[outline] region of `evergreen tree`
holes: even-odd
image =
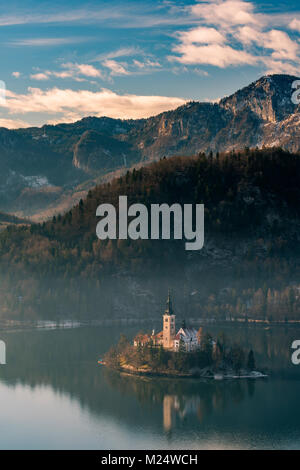
[[[253,350],[250,350],[248,356],[247,364],[247,368],[251,371],[254,371],[256,367],[254,355]]]

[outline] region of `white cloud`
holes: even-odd
[[[42,113],[48,115],[50,120],[51,115],[61,122],[71,116],[76,119],[90,115],[99,116],[106,116],[114,118],[142,118],[151,116],[167,110],[173,109],[184,104],[186,100],[176,97],[154,96],[142,96],[130,94],[121,95],[107,89],[103,89],[97,92],[93,92],[88,90],[77,90],[53,88],[48,90],[42,90],[38,88],[29,88],[27,93],[23,94],[18,94],[7,90],[7,96],[6,103],[1,106],[11,115],[24,115],[28,113]]]
[[[261,22],[258,14],[254,14],[254,6],[251,2],[229,0],[223,1],[219,0],[208,2],[200,2],[190,8],[192,12],[197,18],[204,19],[206,23],[218,25],[236,25],[257,24]]]
[[[127,69],[125,68],[124,64],[122,64],[114,60],[113,60],[108,59],[103,62],[103,66],[104,66],[110,69],[111,73],[111,75],[119,76],[122,75],[129,75],[129,73]]]
[[[49,70],[32,74],[30,76],[31,79],[42,81],[47,80],[53,77],[64,79],[70,78],[79,81],[84,81],[85,79],[79,77],[98,78],[103,78],[103,73],[92,65],[88,64],[69,63],[65,63],[60,66],[65,70],[61,71],[49,71]]]
[[[296,31],[300,32],[300,19],[298,19],[294,18],[289,24],[289,26],[292,30],[296,30]]]
[[[12,72],[12,76],[15,78],[20,78],[21,74],[19,71],[14,71],[16,72]]]
[[[88,77],[97,78],[101,78],[102,74],[100,70],[95,68],[93,65],[85,64],[69,63],[65,63],[67,64],[62,64],[62,67],[68,70],[71,75],[74,74],[79,74]]]
[[[273,50],[272,57],[276,59],[287,59],[293,61],[300,60],[298,55],[299,51],[299,44],[295,41],[291,40],[287,33],[279,30],[272,30],[266,33],[262,33],[262,43],[263,47]]]
[[[73,9],[62,11],[55,11],[52,9],[43,7],[43,11],[32,11],[33,10],[22,11],[18,14],[9,14],[0,16],[0,26],[7,26],[27,24],[36,24],[59,23],[91,23],[104,22],[108,20],[115,20],[124,18],[125,12],[120,10],[120,7],[115,9],[110,7],[97,10],[89,8]],[[36,5],[36,10],[37,10],[38,5]]]
[[[210,44],[215,43],[215,44],[219,43],[224,43],[226,40],[225,36],[214,28],[203,27],[202,26],[186,31],[179,33],[180,40],[184,43],[189,44],[189,43]]]
[[[36,46],[37,47],[49,47],[58,46],[66,44],[72,44],[77,43],[84,42],[89,39],[80,37],[66,38],[62,38],[64,37],[60,38],[35,38],[15,40],[7,43],[8,44],[14,46],[19,46],[23,47],[25,46],[32,47]]]
[[[117,49],[117,50],[106,53],[101,54],[95,57],[94,62],[101,61],[103,61],[107,59],[113,59],[123,57],[127,57],[139,54],[142,52],[139,48],[135,47],[124,47]]]
[[[288,31],[279,29],[273,27],[274,15],[261,14],[257,12],[253,2],[238,0],[214,0],[199,2],[195,5],[188,7],[200,25],[187,31],[178,31],[176,35],[179,40],[178,44],[173,46],[174,55],[168,59],[188,65],[206,64],[222,68],[241,65],[263,66],[268,68],[265,72],[276,71],[287,73],[293,73],[300,68],[300,46],[298,41],[291,37]],[[295,18],[291,21],[287,16],[281,19],[282,28],[288,26],[295,31],[300,31],[300,20]],[[276,15],[276,24],[279,24],[279,19]]]
[[[298,54],[299,52],[299,44],[295,41],[292,40],[286,32],[272,29],[272,30],[265,32],[260,31],[247,26],[240,28],[237,32],[236,37],[245,45],[250,45],[254,43],[266,49],[273,51],[271,54],[274,59],[286,59],[295,61],[299,60]]]
[[[60,23],[89,24],[104,24],[112,27],[125,28],[149,28],[161,25],[175,25],[189,24],[193,20],[185,7],[178,5],[177,7],[172,1],[168,6],[167,2],[156,2],[135,4],[134,8],[127,2],[108,2],[108,6],[102,5],[99,9],[94,5],[87,5],[83,8],[73,8],[63,10],[56,7],[47,6],[39,7],[37,3],[34,9],[19,8],[19,13],[13,14],[0,15],[0,26],[7,26],[27,24],[44,24],[51,23],[56,24]],[[164,9],[162,12],[162,5]]]
[[[26,122],[19,119],[12,119],[0,118],[0,127],[4,127],[8,129],[13,129],[30,127],[30,124]]]
[[[49,73],[41,73],[43,72],[39,73],[31,74],[30,77],[32,79],[40,81],[47,80],[49,79]]]
[[[43,71],[37,70],[29,76],[32,79],[41,81],[50,79],[54,77],[61,79],[72,79],[79,82],[86,81],[89,79],[90,83],[97,83],[90,80],[91,79],[99,79],[111,81],[111,77],[118,76],[127,76],[137,74],[144,74],[161,68],[161,64],[157,60],[150,58],[144,58],[141,60],[134,59],[129,62],[121,62],[111,59],[106,59],[102,61],[102,70],[90,64],[71,63],[71,62],[61,64],[61,70],[45,70]]]
[[[209,73],[207,71],[199,69],[200,68],[196,68],[192,71],[195,71],[193,72],[200,76],[205,77],[209,76]]]
[[[248,64],[255,65],[258,63],[258,59],[254,56],[242,50],[238,50],[234,49],[230,46],[226,45],[213,44],[201,46],[197,46],[193,44],[182,44],[174,47],[174,52],[181,54],[180,57],[170,57],[171,60],[175,60],[183,64],[191,65],[202,64],[206,64],[224,68],[233,65],[241,65]]]
[[[91,62],[101,62],[102,66],[110,71],[104,74],[106,79],[110,80],[110,78],[114,76],[139,75],[151,72],[156,69],[160,69],[161,64],[152,54],[147,56],[147,55],[143,50],[138,47],[124,47],[117,50],[101,54],[95,57]],[[128,59],[120,61],[114,59],[126,58]],[[135,55],[135,58],[130,59],[128,58]]]
[[[140,61],[135,59],[134,61],[133,59],[133,64],[139,69],[147,69],[152,68],[161,67],[161,65],[158,61],[154,60],[147,59],[143,61]]]
[[[291,64],[286,62],[275,60],[269,57],[265,57],[261,59],[263,63],[266,67],[266,69],[265,73],[268,74],[288,74],[296,76],[299,76],[299,66]]]

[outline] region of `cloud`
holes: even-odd
[[[186,31],[179,33],[179,37],[182,42],[186,44],[192,43],[209,44],[213,43],[217,44],[224,43],[226,40],[225,36],[214,28],[203,27],[201,26],[196,28]]]
[[[112,59],[106,59],[101,64],[106,70],[101,70],[90,64],[71,63],[71,62],[61,64],[61,70],[51,71],[50,70],[42,71],[38,70],[30,75],[30,79],[41,81],[48,80],[52,78],[68,79],[72,79],[79,82],[82,81],[87,81],[87,79],[99,79],[111,81],[111,77],[116,76],[127,76],[137,74],[144,74],[160,68],[161,65],[156,59],[144,58],[141,60],[133,59],[130,63],[117,61]]]
[[[300,32],[300,20],[295,18],[289,23],[289,25],[290,29],[295,30],[299,32]]]
[[[101,62],[107,59],[113,59],[123,57],[127,57],[139,54],[143,53],[142,52],[138,47],[123,47],[113,51],[101,54],[100,54],[94,58],[93,62],[101,61]]]
[[[151,73],[154,71],[161,70],[161,65],[159,61],[155,59],[149,58],[143,58],[142,60],[134,59],[129,62],[119,62],[114,60],[108,59],[102,62],[102,65],[110,70],[109,78],[115,76],[143,75],[146,74]]]
[[[30,113],[42,113],[51,116],[60,121],[71,116],[76,119],[90,115],[99,116],[106,116],[114,118],[143,118],[158,114],[158,113],[176,108],[184,104],[186,100],[177,97],[155,96],[142,96],[131,94],[121,95],[107,89],[102,89],[96,93],[88,90],[77,90],[53,88],[48,90],[42,90],[38,88],[29,88],[27,93],[23,94],[15,93],[11,91],[7,91],[7,96],[6,103],[1,106],[11,115],[24,115]]]
[[[20,78],[21,74],[19,71],[14,71],[16,72],[12,72],[12,76],[15,78]]]
[[[77,37],[73,37],[71,38],[35,38],[15,40],[8,42],[7,44],[14,46],[18,46],[25,47],[23,46],[34,47],[50,47],[77,43],[84,42],[90,39],[88,38]]]
[[[40,81],[47,80],[49,79],[49,74],[48,72],[46,73],[39,73],[31,74],[30,77],[32,79]]]
[[[257,13],[253,2],[238,0],[213,0],[211,1],[199,2],[195,5],[188,7],[190,11],[199,22],[198,26],[186,31],[177,31],[176,36],[180,43],[174,45],[172,50],[175,55],[169,56],[169,60],[188,65],[206,64],[222,68],[234,66],[248,65],[266,67],[268,72],[275,70],[279,73],[294,73],[300,66],[300,47],[299,42],[290,36],[289,32],[273,27],[274,15]],[[291,21],[286,17],[281,19],[282,26],[288,27],[293,30],[300,31],[300,20],[295,18]],[[276,15],[276,22],[279,23],[279,19]]]
[[[161,65],[158,61],[154,60],[147,59],[143,61],[135,60],[133,60],[133,64],[139,69],[149,69],[159,67],[161,67]]]
[[[265,32],[260,31],[247,26],[239,29],[236,35],[244,45],[250,45],[252,42],[266,49],[269,49],[273,51],[271,54],[274,59],[286,59],[296,61],[300,58],[298,56],[299,48],[299,44],[295,41],[292,40],[286,32],[272,29],[272,30]]]
[[[26,122],[19,119],[12,119],[0,118],[0,127],[4,127],[8,129],[13,129],[30,127],[30,124]]]
[[[86,64],[70,63],[64,63],[66,64],[62,64],[62,68],[68,69],[71,74],[79,74],[88,77],[97,78],[101,78],[102,74],[100,70],[95,68],[93,65]]]
[[[242,50],[237,50],[227,45],[212,44],[210,45],[198,46],[191,44],[182,44],[175,47],[173,51],[181,54],[180,57],[170,57],[170,60],[175,60],[183,64],[191,65],[202,64],[206,64],[224,68],[233,65],[243,65],[248,64],[255,65],[258,63],[258,59],[254,56]]]
[[[236,25],[257,24],[261,23],[259,15],[254,14],[254,6],[251,2],[228,0],[224,1],[218,0],[217,1],[205,2],[200,2],[190,8],[195,17],[205,20],[206,23],[218,25]]]
[[[100,10],[86,8],[82,9],[74,9],[57,12],[48,8],[48,9],[43,8],[43,12],[23,10],[18,14],[8,14],[0,16],[0,26],[10,26],[28,24],[66,23],[85,23],[104,22],[107,20],[119,19],[125,16],[125,12],[120,12],[120,8],[114,8],[103,8]]]
[[[129,73],[126,69],[124,65],[114,60],[113,60],[108,59],[103,62],[103,66],[104,66],[110,69],[111,73],[111,75],[117,76],[124,75],[129,75]]]
[[[204,77],[208,77],[209,75],[209,73],[207,71],[196,68],[192,71],[198,75]]]
[[[268,74],[288,74],[296,76],[299,76],[299,66],[291,64],[286,62],[276,60],[272,60],[274,59],[267,57],[265,57],[261,59],[263,63],[266,67],[265,73]]]
[[[59,71],[49,71],[49,70],[32,74],[30,76],[31,79],[42,81],[47,80],[53,77],[64,79],[70,78],[79,81],[84,81],[84,79],[79,77],[96,78],[103,78],[103,73],[92,65],[88,64],[69,63],[65,63],[60,66],[65,70]]]
[[[101,54],[95,57],[91,62],[101,62],[102,66],[110,71],[103,77],[109,80],[112,76],[140,75],[150,72],[161,67],[160,62],[150,54],[146,54],[143,50],[138,47],[122,47],[122,48],[106,53]],[[127,58],[126,62],[116,60],[114,59],[126,58]],[[128,59],[132,56],[136,56],[134,59]]]
[[[99,9],[94,5],[87,5],[83,8],[75,8],[56,11],[52,8],[48,6],[39,9],[39,5],[35,4],[35,11],[23,8],[19,8],[19,13],[15,14],[0,15],[0,26],[8,26],[28,24],[46,24],[50,23],[57,24],[61,23],[86,24],[105,24],[106,26],[122,28],[148,28],[155,27],[160,25],[189,24],[193,21],[187,9],[181,5],[176,5],[172,2],[162,2],[135,3],[134,7],[127,2],[109,2],[108,6],[102,5]]]

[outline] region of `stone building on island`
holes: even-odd
[[[200,348],[203,336],[203,329],[196,330],[195,328],[187,328],[184,321],[181,327],[176,334],[176,317],[174,313],[170,292],[169,292],[165,311],[163,315],[163,330],[156,334],[153,329],[152,334],[138,334],[134,339],[134,346],[136,347],[140,345],[143,346],[151,342],[155,347],[162,346],[167,350],[178,351],[181,349],[187,352],[195,351]]]

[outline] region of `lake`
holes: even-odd
[[[0,339],[7,343],[7,365],[0,367],[0,449],[224,449],[300,449],[300,366],[291,365],[291,342],[300,338],[300,328],[288,326],[266,328],[259,326],[226,326],[218,327],[214,325],[203,329],[214,334],[222,329],[228,338],[233,337],[245,347],[254,349],[258,368],[267,370],[270,375],[268,379],[250,380],[206,381],[191,379],[164,379],[135,377],[117,373],[98,365],[97,361],[119,337],[121,331],[132,338],[140,328],[136,326],[102,326],[67,329],[0,331]]]

